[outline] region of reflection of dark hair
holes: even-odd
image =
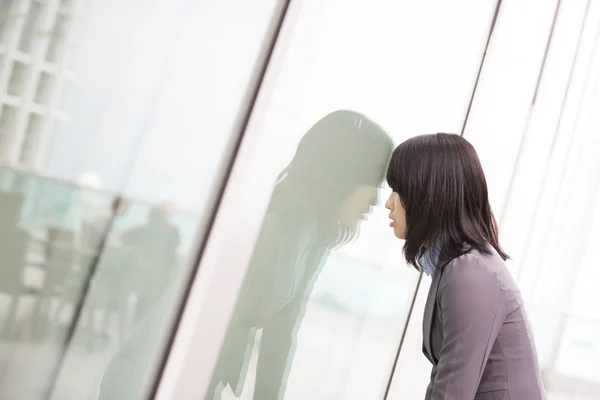
[[[493,246],[505,261],[508,257],[499,244],[497,226],[489,203],[486,179],[477,154],[472,145],[465,139],[458,135],[438,133],[440,134],[417,136],[402,143],[393,152],[387,174],[388,184],[399,196],[406,213],[406,238],[404,253],[407,262],[416,267],[419,256],[423,255],[424,249],[436,246],[440,252],[440,265],[472,249],[489,254],[488,243]]]
[[[366,117],[356,112],[343,110],[330,113],[317,122],[302,138],[291,162],[280,174],[272,198],[270,209],[274,211],[281,209],[283,215],[288,209],[288,216],[300,224],[307,219],[318,218],[320,228],[329,229],[334,243],[343,243],[352,239],[356,232],[356,226],[343,225],[339,219],[340,209],[343,201],[359,187],[367,185],[377,187],[382,183],[387,162],[393,148],[393,143],[383,129]]]

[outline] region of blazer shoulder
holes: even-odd
[[[447,279],[452,279],[462,277],[476,276],[481,278],[486,277],[495,277],[499,271],[503,269],[504,265],[504,261],[495,252],[491,254],[485,254],[475,250],[473,250],[454,259],[445,266],[444,269],[443,276]]]
[[[500,290],[506,294],[505,298],[511,302],[516,302],[515,305],[520,305],[522,302],[520,293],[504,261],[496,251],[492,248],[490,254],[486,254],[476,250],[473,250],[453,260],[447,265],[444,268],[441,279],[440,290],[449,285],[469,290],[473,285],[484,286],[491,291]]]

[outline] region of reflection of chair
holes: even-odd
[[[47,229],[47,240],[45,248],[45,275],[43,285],[35,307],[33,317],[35,321],[34,325],[35,335],[43,335],[48,323],[56,319],[51,316],[51,307],[52,299],[58,298],[58,305],[57,310],[61,309],[62,302],[72,294],[68,292],[73,289],[69,280],[70,273],[74,272],[74,264],[76,259],[77,251],[75,245],[74,234],[71,230],[53,227]],[[77,279],[73,279],[74,284],[78,285]],[[58,310],[53,317],[59,317]],[[44,322],[40,328],[40,322]]]
[[[0,197],[0,292],[7,294],[10,298],[10,303],[8,312],[4,322],[3,334],[8,334],[15,321],[20,298],[24,291],[23,273],[28,234],[18,226],[22,203],[22,199],[20,196],[1,192]]]

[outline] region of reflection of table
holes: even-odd
[[[3,219],[0,223],[0,292],[9,297],[8,311],[3,322],[4,326],[3,333],[8,334],[15,321],[20,299],[25,289],[23,282],[23,267],[28,239],[27,233],[11,222]]]

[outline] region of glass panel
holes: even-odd
[[[53,95],[54,95],[56,83],[59,79],[55,75],[42,71],[40,74],[35,94],[35,101],[42,105],[49,105]]]
[[[55,362],[59,356],[69,328],[68,320],[61,324],[56,323],[57,314],[61,311],[69,312],[77,298],[68,295],[80,293],[84,276],[90,268],[89,261],[85,260],[78,244],[78,227],[95,209],[88,204],[93,203],[99,208],[106,207],[114,199],[112,195],[90,191],[1,168],[2,181],[12,183],[0,193],[1,227],[7,240],[2,243],[2,275],[1,302],[3,317],[1,346],[3,371],[0,377],[0,395],[4,398],[22,398],[35,399],[44,397]],[[90,251],[98,251],[97,246]]]
[[[45,134],[44,130],[46,129],[45,120],[42,116],[31,114],[28,121],[25,133],[25,137],[20,156],[20,162],[23,164],[31,164],[37,159],[38,151],[42,146],[43,142],[42,141]]]
[[[408,298],[414,289],[416,272],[395,269],[393,254],[364,254],[362,247],[369,244],[373,237],[347,245],[357,237],[360,223],[378,202],[378,193],[387,161],[393,149],[393,141],[383,130],[366,117],[350,111],[339,111],[325,117],[303,136],[293,157],[279,176],[240,297],[215,374],[215,390],[218,382],[231,384],[235,394],[242,394],[246,376],[255,376],[254,399],[276,398],[274,394],[287,379],[292,393],[303,386],[304,396],[312,398],[330,398],[348,385],[353,376],[360,375],[363,381],[361,398],[369,398],[380,393],[382,379],[388,371],[399,338],[393,334],[401,331]],[[371,366],[368,376],[358,362],[370,360]],[[248,372],[248,362],[257,356],[259,365]],[[379,338],[378,344],[365,339],[373,335]],[[398,308],[389,307],[394,302]],[[381,213],[375,218],[380,222]]]
[[[528,278],[526,283],[522,278],[526,275],[530,275],[532,262],[527,260],[532,230],[536,227],[546,230],[539,223],[546,224],[549,219],[540,209],[542,194],[548,185],[555,186],[554,182],[558,182],[556,171],[562,171],[571,135],[570,110],[575,102],[579,102],[581,97],[580,89],[586,85],[581,82],[589,67],[590,48],[594,42],[597,26],[589,15],[584,32],[582,29],[586,16],[587,7],[585,3],[561,3],[539,84],[538,91],[535,103],[526,105],[528,123],[522,126],[522,131],[517,130],[520,142],[519,147],[514,149],[518,156],[509,181],[500,179],[494,186],[506,193],[506,203],[500,220],[502,245],[511,257],[509,264],[526,293],[535,279]],[[483,158],[491,168],[486,171],[499,177],[500,171],[499,162],[501,153],[496,151]],[[487,119],[488,127],[496,129],[498,120],[519,122],[507,117],[507,115],[494,119]],[[512,53],[499,68],[503,69],[514,61]],[[570,98],[578,100],[566,102],[566,93]],[[503,79],[512,81],[512,76],[506,75]],[[506,96],[506,103],[512,102],[513,98]],[[547,192],[548,196],[555,198],[556,193]],[[543,216],[540,221],[533,222],[539,217]],[[537,343],[544,342],[541,336]],[[531,27],[523,25],[523,30]],[[486,130],[482,125],[478,128]]]
[[[41,17],[43,5],[36,1],[30,2],[30,7],[25,16],[25,21],[22,30],[18,47],[20,51],[27,52],[31,51],[33,44],[41,38],[42,34],[40,27]]]
[[[503,3],[494,30],[473,103],[465,129],[464,135],[477,149],[487,180],[491,183],[489,187],[489,199],[498,219],[502,218],[508,191],[518,160],[524,129],[530,128],[528,119],[532,104],[545,100],[542,93],[534,100],[541,69],[544,63],[545,53],[553,26],[554,17],[557,11],[557,1],[534,0],[526,7],[517,3]],[[569,8],[585,9],[585,3],[575,2],[564,7]],[[561,19],[555,27],[561,30],[568,28]],[[511,70],[515,61],[519,59],[519,69]],[[560,44],[561,40],[553,36],[552,45]],[[552,135],[546,131],[545,137],[548,138]],[[573,31],[578,32],[578,27],[574,27]],[[568,58],[568,51],[563,55]],[[505,78],[510,72],[510,79]]]
[[[564,315],[564,325],[561,335],[561,340],[556,358],[556,371],[561,374],[588,383],[588,388],[595,384],[596,390],[593,394],[598,395],[600,386],[600,377],[597,372],[593,367],[593,363],[600,354],[600,341],[597,339],[600,334],[600,324],[598,319],[592,320],[587,320],[579,317]],[[584,385],[581,384],[579,396],[585,394]],[[571,390],[571,395],[575,394],[575,390]]]
[[[0,215],[0,227],[6,237],[0,255],[3,270],[0,285],[0,399],[85,399],[94,398],[141,399],[153,380],[173,318],[177,315],[177,301],[192,271],[200,242],[237,139],[238,116],[246,113],[245,101],[277,0],[201,2],[185,0],[82,0],[62,3],[72,5],[67,13],[58,1],[43,2],[43,20],[55,21],[52,32],[27,36],[29,49],[47,50],[48,60],[26,64],[13,59],[27,59],[18,53],[4,54],[14,67],[8,89],[10,94],[0,116]],[[131,334],[148,320],[157,322],[141,341]],[[131,355],[125,342],[144,343],[142,352]],[[34,8],[22,18],[37,20]],[[127,374],[113,374],[124,366]]]
[[[480,114],[474,129],[475,140],[488,149],[480,154],[492,177],[490,189],[502,194],[497,198],[506,204],[499,223],[502,243],[511,257],[512,270],[524,295],[533,325],[544,380],[550,398],[593,399],[600,395],[600,375],[589,367],[600,346],[597,281],[600,277],[597,266],[597,244],[600,239],[598,159],[600,121],[596,110],[600,105],[600,47],[598,43],[598,30],[600,26],[600,4],[592,2],[561,2],[542,70],[539,83],[537,75],[521,76],[527,65],[524,58],[516,55],[537,53],[541,64],[541,55],[547,43],[546,38],[539,38],[535,52],[532,45],[520,39],[507,40],[503,46],[504,56],[495,60],[497,75],[486,77],[496,90],[487,94],[489,104],[484,113]],[[541,7],[554,9],[556,4],[540,1],[538,6],[530,8],[525,16],[520,8],[504,14],[511,29],[518,29],[512,38],[519,38],[518,31],[531,33],[533,16],[538,24],[551,25],[553,15]],[[517,156],[514,167],[508,167],[507,151]],[[512,146],[507,144],[503,132],[512,132]],[[518,83],[520,93],[503,92]],[[522,68],[510,69],[517,58]],[[534,103],[524,100],[534,94],[537,89]],[[495,116],[500,104],[503,114]],[[526,77],[527,85],[519,84]]]
[[[18,111],[16,108],[5,105],[1,108],[0,121],[0,157],[3,161],[7,159],[10,151],[10,146],[15,129],[18,115]]]
[[[63,13],[58,13],[55,20],[54,27],[50,35],[50,41],[47,52],[46,57],[48,61],[53,63],[57,62],[59,58],[67,44],[68,26],[69,21],[68,17],[62,14]]]
[[[8,27],[14,23],[15,18],[17,14],[16,5],[19,2],[15,0],[3,0],[0,4],[0,44],[6,44],[8,36],[9,29]]]
[[[24,95],[27,86],[27,82],[31,75],[30,72],[30,68],[28,65],[21,62],[15,61],[12,66],[12,69],[9,77],[9,81],[7,91],[11,95],[16,96],[20,96]]]
[[[495,2],[479,2],[475,11],[471,1],[458,5],[445,2],[329,1],[304,1],[291,42],[287,44],[277,84],[264,116],[265,147],[252,154],[256,163],[278,163],[271,199],[214,372],[207,399],[383,399],[419,275],[403,263],[401,245],[388,228],[388,212],[380,205],[390,192],[380,186],[392,145],[416,134],[441,130],[461,131]],[[479,15],[470,24],[461,24],[463,15]]]

